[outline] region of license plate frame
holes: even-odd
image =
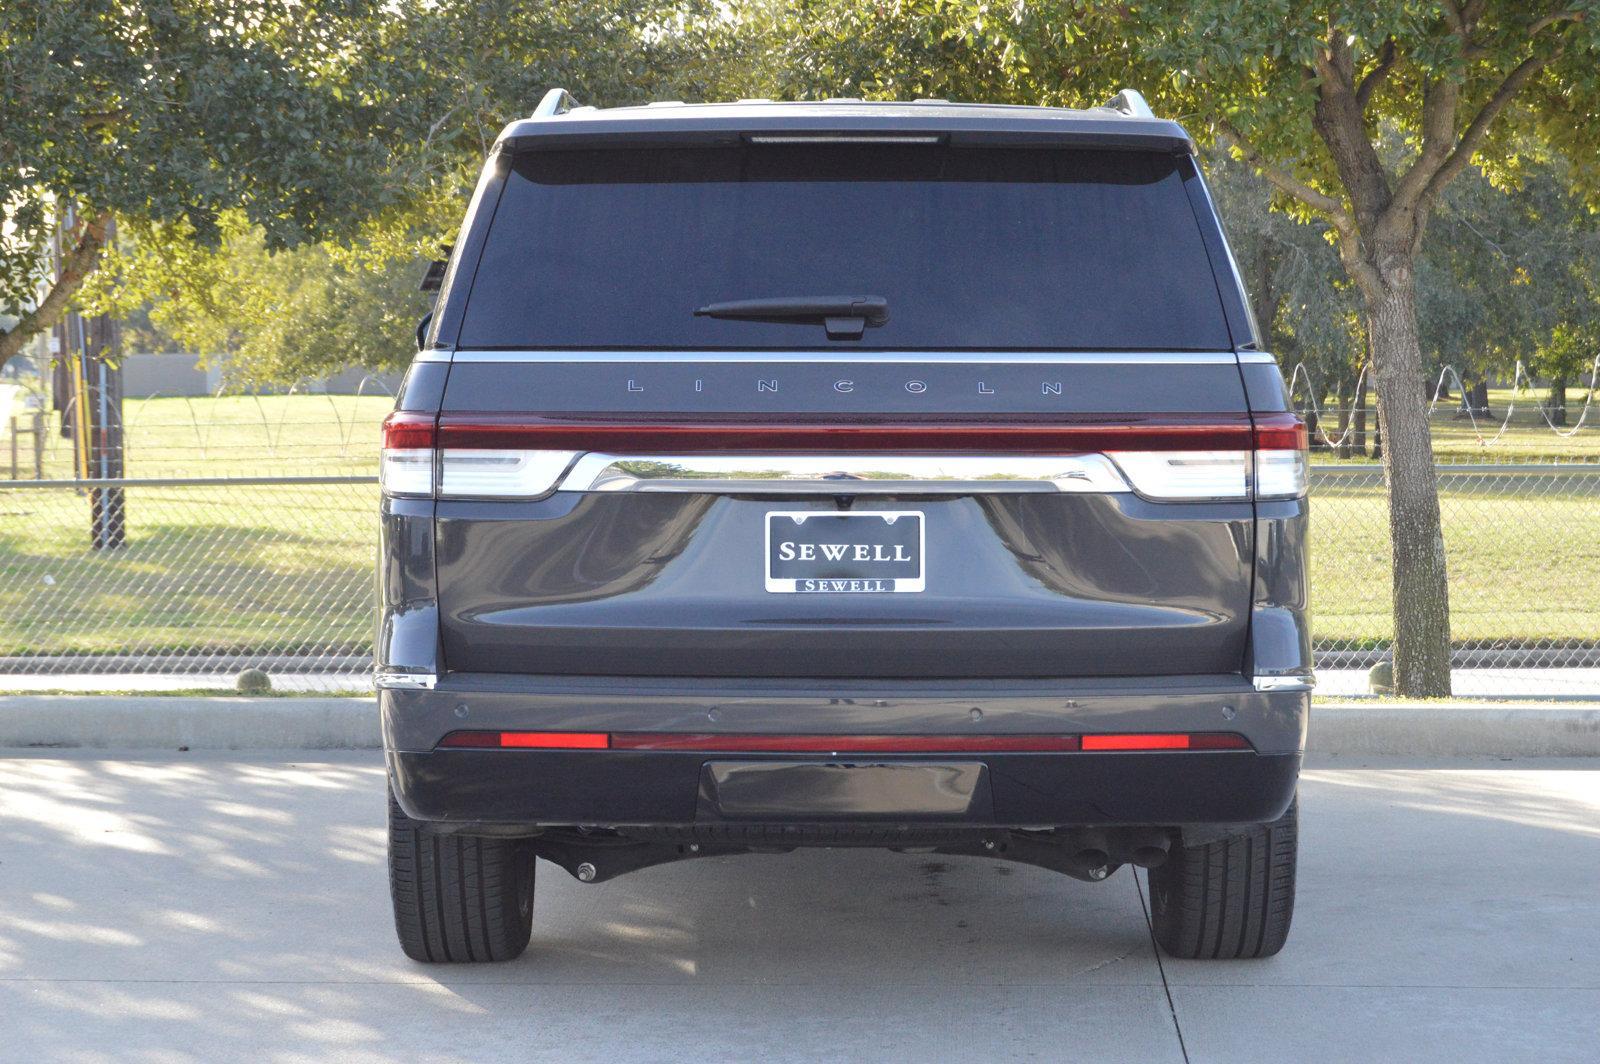
[[[917,593],[926,590],[926,511],[914,510],[841,512],[808,510],[768,510],[763,517],[764,549],[763,572],[766,592],[789,594],[860,594]],[[797,529],[812,523],[812,533],[830,522],[857,522],[875,532],[881,530],[865,523],[875,521],[884,526],[886,542],[860,543],[859,538],[845,541],[842,556],[817,558],[781,557],[775,549],[774,528],[779,521],[791,521]],[[907,520],[914,536],[893,528],[900,520]],[[900,557],[915,542],[914,560]],[[799,546],[792,540],[778,540],[777,546]],[[873,556],[862,558],[856,555],[864,546]],[[888,567],[877,574],[865,570],[871,566]],[[884,548],[894,548],[887,557],[882,556]],[[819,548],[824,545],[812,539],[810,545]],[[840,547],[838,542],[828,542],[827,547]]]

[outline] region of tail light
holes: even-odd
[[[384,422],[380,480],[384,492],[402,497],[478,498],[537,498],[550,492],[578,455],[578,451],[493,447],[452,447],[442,444],[434,415],[396,412]]]
[[[1257,417],[1255,428],[1255,498],[1260,499],[1283,499],[1304,496],[1308,489],[1308,431],[1305,422],[1293,414],[1277,414]]]
[[[1308,482],[1308,436],[1304,422],[1292,413],[1257,416],[1248,431],[1248,445],[1212,450],[1147,450],[1107,452],[1139,494],[1162,501],[1217,499],[1288,499],[1305,495]]]
[[[1108,456],[1139,495],[1162,501],[1276,499],[1303,496],[1307,481],[1307,429],[1296,415],[1139,416],[1110,419],[979,421],[937,423],[887,420],[841,424],[797,419],[779,424],[749,421],[648,422],[622,419],[590,420],[492,416],[449,416],[396,412],[385,421],[381,479],[385,492],[397,496],[456,498],[537,498],[553,490],[580,455],[589,451],[655,454],[870,451],[1062,455],[1100,453]]]

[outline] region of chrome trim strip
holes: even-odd
[[[1315,677],[1300,675],[1285,675],[1281,676],[1257,676],[1252,678],[1252,685],[1257,692],[1310,692],[1315,686]]]
[[[1010,352],[842,350],[705,350],[497,350],[467,349],[454,351],[432,349],[418,354],[419,361],[453,361],[459,363],[850,363],[918,364],[935,363],[986,365],[1023,364],[1208,365],[1235,365],[1241,355],[1228,351],[1163,352]]]
[[[415,673],[392,670],[376,670],[374,674],[375,685],[378,689],[433,690],[437,683],[437,675],[430,673]]]
[[[580,457],[558,486],[563,491],[611,491],[731,494],[878,494],[1127,493],[1133,490],[1113,462],[1101,454],[1050,456],[900,455],[886,453],[683,455],[620,455],[592,452]]]
[[[1268,364],[1277,365],[1278,361],[1275,355],[1269,352],[1253,351],[1242,351],[1237,354],[1239,362],[1245,364]]]

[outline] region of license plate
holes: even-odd
[[[780,593],[867,593],[920,592],[925,589],[924,556],[924,513],[917,511],[838,513],[813,511],[769,511],[766,515],[766,591]]]

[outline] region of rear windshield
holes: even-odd
[[[791,348],[1157,350],[1228,349],[1230,341],[1214,280],[1174,156],[1152,153],[907,145],[811,145],[528,151],[515,158],[468,298],[460,341],[462,347],[739,349]],[[694,309],[720,301],[840,296],[881,296],[888,304],[888,322],[855,341],[828,339],[823,326],[695,317]]]

